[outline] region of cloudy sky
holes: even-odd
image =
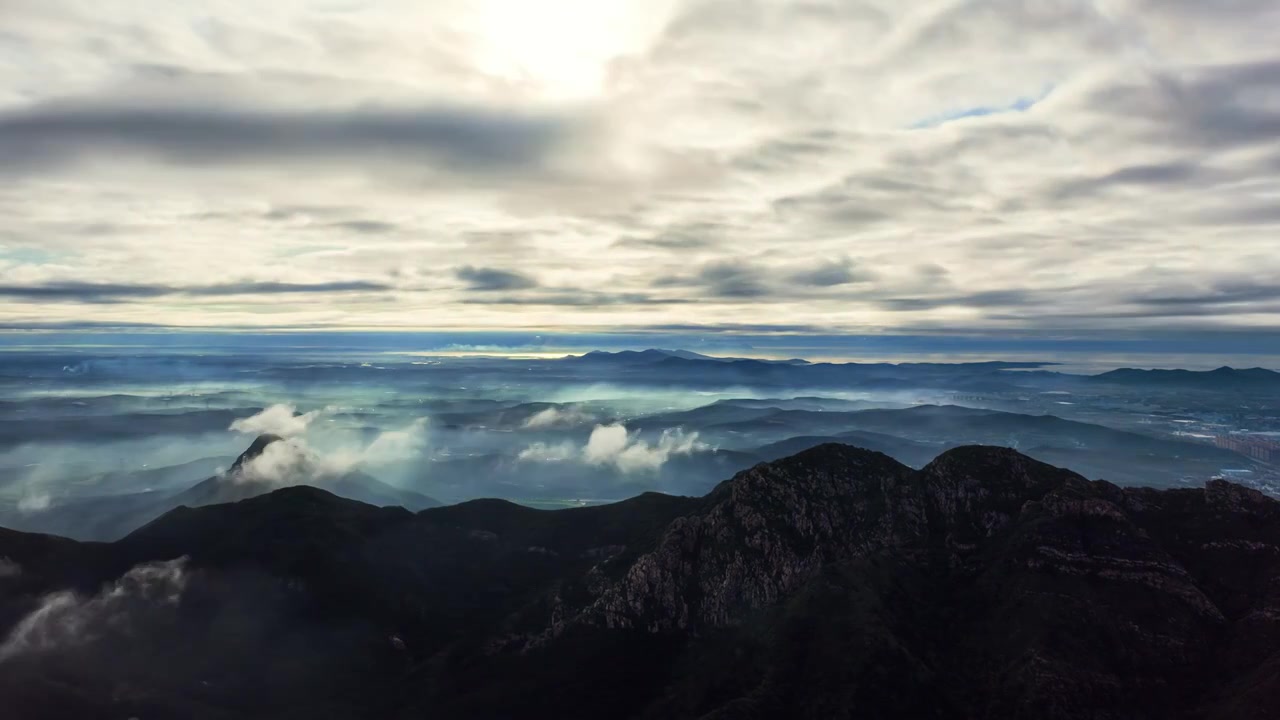
[[[1280,327],[1280,4],[1272,0],[848,0],[780,2],[741,0],[273,0],[267,4],[228,0],[0,0],[0,322],[9,327],[84,324],[590,331],[611,328],[709,328],[815,332],[1133,332]]]

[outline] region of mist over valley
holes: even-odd
[[[1224,474],[1273,494],[1280,486],[1274,465],[1226,446],[1222,438],[1270,438],[1280,397],[1280,374],[1263,371],[1063,373],[1047,363],[820,363],[716,357],[676,350],[597,352],[551,358],[415,356],[389,352],[363,360],[303,351],[241,354],[218,351],[172,353],[154,349],[130,354],[37,350],[7,355],[0,439],[0,520],[9,527],[94,540],[115,540],[178,505],[194,506],[245,498],[290,485],[310,484],[359,501],[417,509],[481,498],[500,498],[542,509],[614,502],[649,491],[697,497],[736,472],[825,443],[844,443],[875,450],[917,469],[952,447],[979,444],[1009,447],[1091,478],[1161,487],[1197,486]]]

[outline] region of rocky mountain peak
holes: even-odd
[[[1088,482],[1073,473],[1042,464],[1007,448],[965,447],[949,451],[919,472],[882,454],[845,445],[825,444],[776,462],[759,465],[721,484],[707,498],[706,512],[673,522],[654,550],[640,557],[610,585],[606,568],[597,578],[598,599],[583,618],[614,627],[637,627],[656,631],[695,630],[732,623],[746,612],[770,605],[813,577],[820,567],[889,551],[915,557],[941,549],[952,563],[1010,524],[1023,507],[1066,485],[1088,486]]]
[[[924,505],[912,470],[880,453],[829,443],[777,462],[758,465],[721,484],[707,498],[706,512],[677,519],[668,528],[653,551],[638,558],[614,583],[605,582],[605,568],[594,578],[599,599],[582,615],[586,622],[659,631],[696,630],[728,624],[749,610],[773,604],[806,581],[824,564],[852,559],[885,547],[909,544],[923,536],[925,521]]]
[[[1074,473],[1039,462],[1008,448],[968,445],[945,452],[923,468],[918,476],[929,509],[931,529],[934,535],[953,550],[961,550],[997,532],[1018,515],[1026,503],[1039,500],[1052,491],[1067,485],[1087,485],[1088,481]]]
[[[265,433],[257,436],[248,448],[237,457],[227,474],[231,474],[241,469],[244,465],[262,455],[262,454],[269,445],[284,439],[282,436],[269,433]]]

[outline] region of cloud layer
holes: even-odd
[[[529,429],[539,429],[566,426],[579,425],[593,421],[596,417],[576,406],[558,407],[552,406],[533,414],[523,423],[523,427]]]
[[[70,649],[94,642],[107,633],[127,635],[131,620],[142,617],[154,620],[161,613],[173,611],[180,601],[187,582],[186,557],[175,560],[141,564],[131,569],[119,579],[105,586],[94,595],[85,597],[72,591],[61,591],[45,596],[37,608],[18,621],[0,647],[0,662],[25,654]]]
[[[664,431],[656,443],[641,439],[638,433],[629,432],[623,424],[596,425],[586,443],[580,447],[568,441],[557,444],[533,443],[518,454],[519,461],[548,463],[561,462],[580,462],[590,466],[611,468],[623,473],[656,472],[672,457],[712,449],[708,444],[698,441],[698,432],[686,433],[680,429]]]
[[[275,404],[254,415],[233,421],[228,429],[235,432],[257,435],[262,434],[272,434],[287,438],[304,433],[311,424],[324,413],[321,409],[299,414],[295,406],[286,404]]]
[[[51,323],[553,329],[768,325],[839,332],[1142,331],[1280,327],[1280,299],[1269,290],[1280,267],[1273,245],[1280,222],[1280,6],[1263,0],[1217,3],[1141,0],[727,2],[723,0],[559,0],[537,7],[511,1],[349,4],[286,0],[261,13],[179,3],[122,9],[107,18],[68,1],[8,2],[0,66],[0,276],[0,321],[10,327]]]
[[[267,444],[261,452],[234,470],[229,477],[233,482],[266,484],[284,486],[303,484],[322,484],[361,469],[372,470],[405,463],[420,457],[427,444],[427,419],[419,418],[398,429],[380,431],[371,441],[364,443],[330,437],[321,433],[311,432],[314,421],[330,411],[316,410],[299,414],[293,405],[276,404],[250,417],[235,420],[228,429],[249,434],[274,434],[284,439]]]

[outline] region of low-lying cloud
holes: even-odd
[[[530,289],[538,286],[538,282],[532,277],[523,273],[488,267],[477,267],[468,265],[456,269],[454,274],[457,279],[465,283],[469,290],[483,292]]]
[[[147,563],[136,566],[92,596],[86,597],[71,591],[60,591],[45,596],[38,607],[18,622],[0,647],[0,662],[25,654],[62,650],[88,644],[108,633],[128,633],[131,619],[143,616],[154,617],[156,613],[170,612],[179,604],[189,576],[186,566],[187,558],[183,557],[171,561]]]
[[[520,452],[517,458],[521,461],[542,462],[563,462],[574,461],[597,467],[609,467],[624,473],[654,472],[660,469],[671,457],[711,449],[709,445],[698,440],[698,432],[686,433],[680,428],[665,430],[655,444],[641,439],[638,432],[630,432],[622,423],[595,426],[585,446],[579,447],[568,441],[558,444],[534,443]]]
[[[317,410],[299,414],[295,406],[287,404],[275,404],[250,417],[238,419],[231,423],[229,430],[247,434],[272,434],[287,438],[304,433],[313,421],[322,415],[325,411]]]
[[[233,482],[262,483],[281,486],[321,483],[338,478],[361,468],[376,468],[407,462],[421,455],[427,444],[427,418],[420,418],[402,428],[382,432],[366,445],[333,445],[304,435],[306,427],[290,436],[267,445],[260,454],[246,462],[229,476]]]
[[[523,427],[529,429],[537,429],[564,426],[578,425],[593,421],[597,418],[577,407],[571,406],[563,408],[553,406],[545,409],[531,416],[523,423]]]
[[[518,461],[540,462],[547,463],[571,461],[581,456],[581,449],[577,447],[570,441],[552,444],[539,442],[534,443],[522,450],[517,457]]]
[[[340,474],[331,470],[320,455],[301,438],[294,437],[277,441],[268,445],[257,455],[232,472],[229,477],[235,482],[281,485],[303,484],[332,475]]]
[[[41,512],[49,508],[52,503],[52,497],[50,493],[34,490],[30,490],[23,494],[15,505],[20,512],[27,513]]]

